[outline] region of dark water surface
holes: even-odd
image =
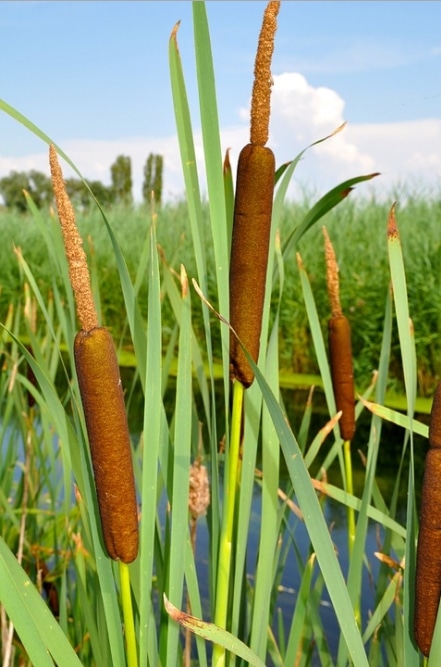
[[[403,446],[404,431],[398,427],[383,422],[376,480],[387,503],[391,500]],[[374,522],[370,522],[366,541],[365,552],[369,570],[365,569],[363,578],[362,601],[363,628],[365,626],[370,613],[374,609],[375,589],[373,584],[377,577],[380,564],[374,553],[381,550],[384,530]],[[341,564],[343,574],[346,575],[348,566],[348,537],[346,509],[336,502],[326,499],[324,506],[324,515]],[[292,547],[283,575],[276,607],[282,611],[286,636],[287,638],[300,584],[300,576]],[[209,618],[208,558],[209,550],[209,534],[206,519],[202,518],[198,521],[196,548],[197,564],[201,593],[206,613]],[[357,424],[357,430],[352,447],[353,454],[355,495],[360,498],[364,481],[364,468],[358,450],[366,455],[371,416],[365,411]],[[258,553],[262,496],[260,486],[255,484],[248,541],[247,572],[250,578],[255,569]],[[327,640],[334,660],[336,655],[340,633],[333,610],[325,591],[320,609]],[[295,434],[299,427],[307,397],[307,392],[285,390],[282,399]],[[310,552],[310,542],[304,524],[291,514],[289,520],[289,527],[302,560],[306,561]],[[130,420],[132,433],[139,433],[142,426],[143,402],[142,391],[132,395],[130,406]],[[327,421],[323,398],[318,395],[314,400],[315,410],[311,424],[309,442]],[[427,443],[423,438],[415,437],[415,448],[417,496],[418,498]],[[405,524],[407,471],[404,471],[398,511],[398,520]],[[329,482],[341,486],[339,466],[336,462],[329,471]],[[173,387],[166,397],[166,410],[171,418],[174,402]],[[279,481],[282,488],[289,488],[289,480],[286,474]],[[126,377],[124,383],[126,387],[131,386]],[[5,439],[1,445],[2,455],[5,447]],[[320,461],[326,456],[324,452],[320,454]],[[63,475],[60,469],[56,475]]]

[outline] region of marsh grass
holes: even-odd
[[[358,388],[366,385],[376,367],[382,334],[382,305],[389,280],[389,273],[383,222],[396,193],[392,192],[388,202],[379,202],[372,196],[349,198],[323,219],[331,234],[339,264],[341,280],[341,299],[352,327],[355,375]],[[441,371],[439,338],[437,332],[441,322],[440,300],[433,298],[441,268],[441,245],[438,232],[441,213],[441,194],[417,193],[397,202],[401,235],[407,270],[409,304],[413,315],[418,362],[418,395],[431,396]],[[3,210],[0,214],[0,227],[4,241],[0,248],[1,275],[0,310],[3,320],[9,304],[20,298],[22,283],[18,266],[11,249],[13,244],[21,248],[45,297],[50,293],[54,277],[47,262],[44,243],[31,215],[20,215]],[[103,321],[112,331],[115,339],[131,347],[124,316],[124,303],[114,254],[99,211],[95,209],[86,215],[78,214],[78,223],[89,259],[96,267],[96,278]],[[317,369],[294,256],[290,255],[285,264],[285,278],[279,318],[279,348],[281,368],[286,372],[316,374]],[[196,276],[196,263],[192,246],[188,207],[184,200],[164,205],[156,212],[158,241],[168,264],[178,272],[181,262],[185,265],[189,276]],[[140,244],[150,212],[145,206],[109,209],[106,214],[126,260],[130,275],[134,279],[140,260]],[[299,250],[307,264],[324,332],[326,327],[327,299],[323,257],[320,251],[321,233],[318,227],[310,230],[307,238],[299,242]],[[310,197],[301,202],[285,202],[280,226],[282,236],[306,213],[312,202]],[[403,393],[403,379],[400,362],[398,337],[394,329],[389,387]],[[174,315],[168,302],[163,303],[163,324],[165,337],[173,331]],[[209,239],[210,224],[208,205],[202,202],[201,219],[204,239]],[[200,336],[203,331],[202,310],[196,302],[193,314],[193,326]],[[210,272],[207,277],[207,297],[214,302],[216,298],[215,276]],[[219,330],[213,329],[213,347],[216,358],[220,358]],[[144,283],[138,294],[141,309],[147,306],[147,290]],[[206,253],[209,265],[213,264],[213,247],[207,243]],[[42,212],[45,221],[50,219],[49,212]]]
[[[194,634],[191,654],[195,665],[210,665],[213,641],[225,648],[229,666],[345,665],[398,667],[422,663],[411,634],[416,530],[414,431],[427,438],[427,428],[414,418],[415,395],[421,390],[420,367],[429,390],[437,368],[439,311],[423,283],[435,286],[440,259],[436,218],[440,204],[409,199],[397,215],[400,236],[392,241],[386,234],[390,204],[344,200],[330,192],[320,203],[340,266],[340,297],[352,324],[354,361],[362,391],[356,402],[356,417],[371,415],[365,447],[364,485],[353,495],[345,486],[345,465],[324,334],[328,311],[321,234],[311,202],[285,205],[285,194],[299,160],[280,173],[274,203],[259,365],[251,361],[256,380],[246,393],[241,466],[226,632],[213,626],[225,484],[230,444],[230,387],[228,369],[228,253],[230,238],[231,189],[223,172],[209,34],[204,3],[193,3],[197,73],[209,201],[201,198],[194,154],[193,136],[175,28],[169,46],[171,80],[186,190],[186,202],[152,211],[100,210],[78,221],[88,251],[94,297],[101,322],[110,327],[119,348],[131,347],[137,360],[132,384],[125,389],[129,405],[134,391],[141,392],[142,432],[132,436],[132,452],[140,512],[140,554],[130,568],[136,640],[141,664],[168,666],[184,665],[183,626]],[[31,217],[1,217],[7,235],[1,249],[13,277],[3,271],[1,347],[0,596],[6,664],[121,667],[126,664],[117,568],[104,551],[86,431],[72,351],[77,324],[60,231],[53,215],[37,211],[28,198]],[[190,465],[201,452],[200,421],[203,425],[203,456],[209,471],[211,503],[207,512],[209,539],[205,560],[209,595],[203,599],[191,537],[188,504]],[[306,404],[299,428],[292,430],[281,403],[279,378],[281,367],[319,372],[328,416],[319,432],[311,428],[313,401]],[[391,499],[384,499],[376,479],[384,419],[399,423],[403,436]],[[355,535],[347,571],[335,549],[326,512],[327,497],[357,514]],[[279,583],[294,567],[300,580],[288,629],[279,614]],[[255,563],[249,561],[250,524],[256,483],[262,487],[261,513],[257,519],[259,547]],[[401,383],[409,406],[404,414],[383,407],[389,382]],[[363,582],[369,579],[376,601],[358,626],[353,611],[363,604]],[[339,629],[336,650],[331,649],[322,601],[331,604]],[[3,101],[0,107],[48,143],[50,139]],[[379,527],[378,556],[367,548],[366,534],[372,521]],[[397,513],[401,484],[408,488],[405,519]],[[336,463],[341,471],[341,486],[329,482],[326,471]],[[291,514],[308,539],[302,547],[297,542]],[[221,393],[216,383],[215,360],[223,370]],[[164,396],[173,385],[173,406],[165,409]],[[414,232],[418,213],[426,234]],[[290,481],[280,495],[282,469]],[[381,560],[376,576],[372,576],[372,559]],[[371,175],[354,179],[362,189]],[[22,252],[10,252],[11,238]],[[371,369],[377,369],[376,382],[371,384]],[[418,277],[413,267],[426,268]]]

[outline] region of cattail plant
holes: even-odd
[[[242,438],[243,400],[244,390],[253,383],[254,374],[242,347],[242,343],[256,363],[258,361],[267,270],[275,173],[275,159],[272,151],[266,146],[269,130],[271,84],[271,63],[280,1],[270,1],[265,10],[256,55],[251,106],[250,141],[241,151],[238,162],[232,231],[229,284],[230,296],[230,321],[233,330],[230,335],[230,375],[234,382],[231,434],[224,494],[225,501],[219,550],[219,564],[216,586],[215,623],[222,628],[226,628],[229,600],[231,558],[235,519],[236,496],[240,485],[240,445]],[[212,664],[219,667],[225,666],[225,649],[215,644]]]
[[[255,363],[258,359],[269,247],[275,173],[275,159],[272,150],[266,146],[269,130],[271,84],[271,63],[280,2],[268,2],[265,12],[256,55],[251,106],[250,141],[241,151],[238,162],[230,266],[230,323]],[[233,332],[230,338],[230,369],[231,377],[240,381],[244,387],[249,387],[253,381],[254,375],[243,350]]]
[[[331,316],[328,326],[328,336],[331,374],[337,410],[342,412],[339,424],[341,436],[344,441],[351,441],[355,432],[355,400],[350,324],[343,312],[340,304],[339,289],[338,267],[334,250],[326,230],[323,226],[323,232],[325,239],[326,272],[327,276],[327,286],[331,309]]]
[[[69,275],[76,302],[77,312],[81,327],[74,340],[74,356],[90,447],[105,547],[111,558],[128,564],[136,558],[138,551],[138,522],[136,496],[129,433],[118,363],[112,338],[108,330],[98,325],[98,316],[94,305],[86,257],[76,224],[74,210],[66,192],[61,169],[58,162],[55,147],[50,145],[50,164],[53,187],[69,268]]]
[[[351,341],[351,333],[349,321],[343,313],[340,301],[339,290],[338,265],[333,247],[325,226],[323,230],[325,242],[326,276],[327,286],[331,309],[331,317],[328,324],[328,338],[331,376],[337,410],[342,412],[339,422],[340,433],[344,443],[344,451],[346,486],[348,493],[353,494],[353,484],[351,450],[351,441],[355,432],[355,397]],[[347,513],[348,521],[348,551],[351,556],[355,537],[355,516],[353,508],[348,507]],[[359,606],[356,604],[355,613],[357,620],[359,620]]]
[[[426,457],[422,491],[416,567],[416,581],[414,631],[416,642],[421,651],[425,656],[429,656],[441,594],[441,382],[437,385],[432,406],[429,427],[429,442],[430,448]]]

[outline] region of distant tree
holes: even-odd
[[[154,199],[157,204],[160,205],[162,199],[163,175],[163,155],[149,153],[144,169],[144,178],[143,189],[142,189],[144,201],[149,205],[151,198],[151,193],[154,192]]]
[[[132,202],[132,187],[131,164],[131,159],[127,156],[120,155],[111,166],[111,174],[112,186],[114,193],[115,202],[120,203],[125,203],[127,204]]]
[[[104,207],[111,205],[115,202],[115,192],[113,186],[105,186],[102,182],[98,180],[92,181],[87,181],[94,195],[100,204]],[[131,199],[131,192],[130,194],[130,201]]]
[[[23,194],[23,190],[30,191],[30,187],[29,174],[24,172],[11,171],[9,175],[0,179],[0,193],[2,196],[4,201],[4,205],[9,208],[14,208],[19,211],[23,212],[27,210],[27,205]]]
[[[51,181],[45,174],[35,170],[27,172],[21,172],[13,171],[7,176],[0,179],[0,193],[3,198],[5,206],[23,212],[27,210],[27,206],[23,191],[26,190],[32,198],[37,207],[40,208],[51,203],[53,196]]]
[[[67,194],[68,194],[74,207],[78,209],[85,210],[89,209],[93,201],[93,199],[89,190],[84,182],[76,178],[68,178],[65,182]],[[95,181],[86,181],[98,201],[103,206],[107,206],[113,203],[114,199],[114,191],[112,187],[105,186],[102,182],[97,180]]]
[[[37,207],[40,208],[47,206],[53,201],[53,192],[51,179],[43,173],[32,169],[29,173],[30,194]]]

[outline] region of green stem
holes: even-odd
[[[138,667],[137,649],[136,642],[134,622],[132,601],[130,585],[130,572],[127,564],[119,560],[119,567],[122,603],[127,656],[127,667]]]
[[[346,480],[346,486],[347,492],[351,495],[353,495],[353,482],[351,450],[351,440],[344,440],[344,447],[345,472]],[[353,507],[347,507],[348,529],[348,559],[350,560],[352,555],[355,538],[356,529],[355,520],[355,512]],[[356,621],[360,625],[361,618],[360,613],[359,600],[354,607],[354,613]]]
[[[346,480],[346,486],[347,492],[351,495],[353,495],[353,481],[352,470],[351,447],[351,440],[344,440],[344,447],[345,472]],[[348,544],[349,558],[351,557],[355,538],[355,513],[353,508],[349,507],[347,508],[348,522]]]
[[[233,387],[233,403],[231,429],[231,435],[228,461],[227,482],[224,493],[224,504],[220,545],[214,623],[225,630],[226,628],[229,598],[229,584],[231,565],[232,540],[234,528],[236,489],[240,481],[238,473],[240,466],[239,456],[240,452],[241,430],[244,387],[239,381],[235,381]],[[213,667],[223,667],[225,663],[225,649],[215,643],[213,654]]]

